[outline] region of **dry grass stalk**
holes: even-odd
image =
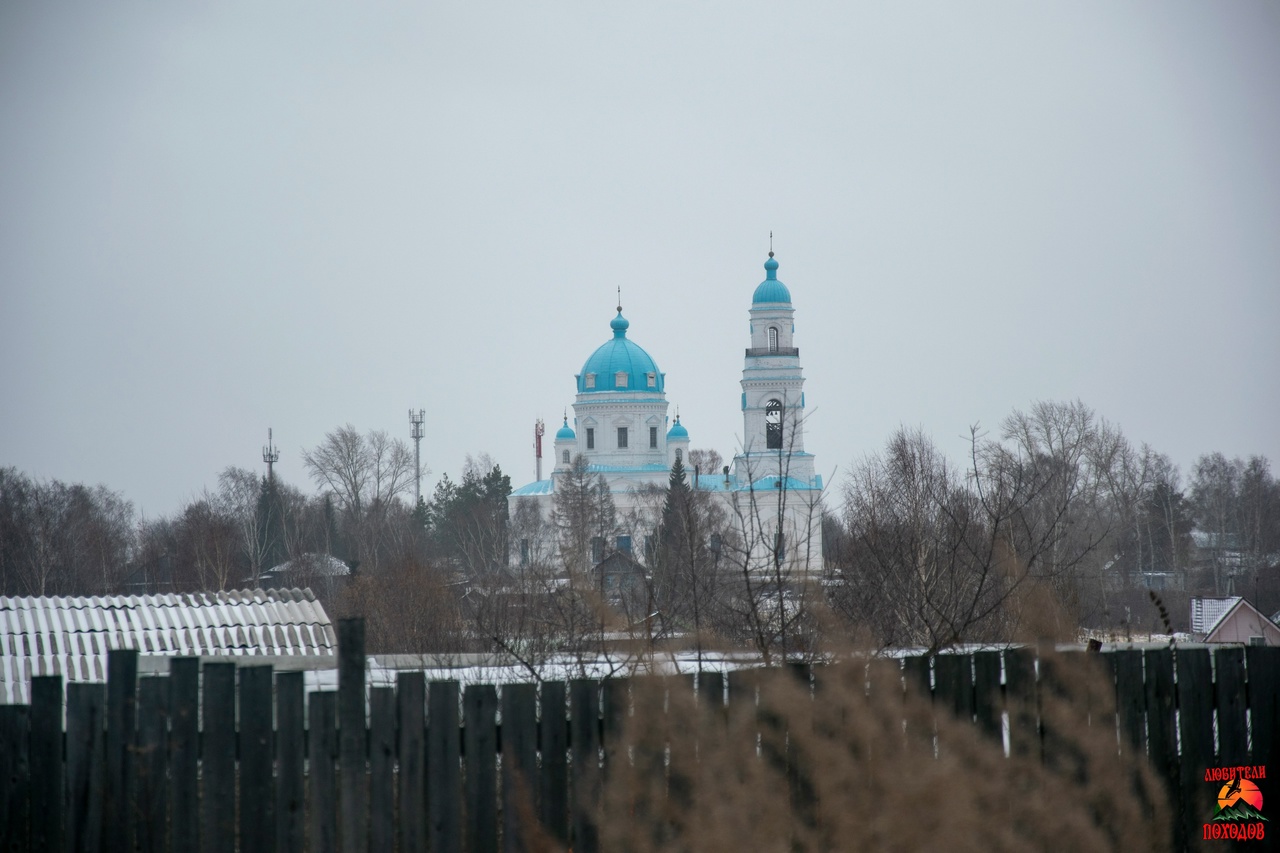
[[[613,851],[892,851],[1167,850],[1170,821],[1166,795],[1141,756],[1119,756],[1110,684],[1092,661],[1076,658],[1041,662],[1054,681],[1036,709],[1009,708],[1011,719],[1024,710],[1039,715],[1047,735],[1043,745],[1037,731],[1012,731],[1011,757],[972,723],[939,712],[913,691],[904,695],[896,661],[836,665],[822,669],[813,690],[787,671],[762,672],[757,704],[724,714],[678,689],[667,690],[661,679],[635,682],[634,711],[623,731],[624,746],[609,773],[601,822],[601,848]]]

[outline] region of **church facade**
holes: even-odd
[[[589,472],[605,481],[617,511],[617,529],[607,542],[601,537],[594,542],[594,563],[619,550],[644,561],[662,509],[655,493],[665,488],[677,459],[686,467],[690,488],[715,494],[725,508],[737,557],[759,573],[784,568],[790,574],[817,575],[822,567],[821,518],[822,480],[804,443],[805,394],[790,291],[777,277],[778,263],[770,251],[764,280],[755,288],[749,310],[750,334],[741,381],[743,443],[731,463],[718,471],[695,471],[689,464],[690,434],[678,415],[671,420],[665,390],[665,376],[649,353],[628,336],[630,325],[619,305],[610,323],[611,337],[590,355],[577,375],[572,425],[566,416],[554,439],[554,464],[549,477],[514,490],[509,499],[513,562],[550,559],[555,553],[554,513],[556,489],[580,455]],[[532,515],[544,520],[541,536],[530,534],[520,523]],[[717,538],[714,547],[730,547]]]

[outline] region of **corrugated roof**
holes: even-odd
[[[1200,597],[1193,597],[1191,601],[1190,627],[1192,633],[1204,635],[1210,633],[1222,618],[1242,599],[1238,596],[1220,598]]]
[[[256,590],[209,593],[96,597],[0,597],[0,703],[27,703],[31,676],[61,674],[68,681],[104,681],[106,676],[106,658],[108,649],[134,648],[147,655],[333,655],[338,644],[333,626],[311,590]]]

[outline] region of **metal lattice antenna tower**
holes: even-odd
[[[273,431],[269,426],[268,435],[268,443],[263,448],[263,460],[266,464],[268,468],[268,478],[269,482],[273,482],[273,466],[279,460],[280,454],[278,448],[273,445]]]
[[[545,425],[543,419],[539,418],[535,421],[534,436],[534,445],[536,465],[536,480],[541,482],[542,466],[542,439],[545,432]]]
[[[415,498],[414,505],[417,506],[421,499],[420,488],[421,471],[420,464],[420,442],[424,435],[424,428],[425,410],[420,409],[416,412],[410,408],[408,415],[411,426],[411,437],[415,443]]]

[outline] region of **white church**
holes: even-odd
[[[746,349],[741,384],[743,444],[731,464],[719,471],[695,473],[687,463],[691,436],[679,416],[670,421],[664,375],[648,352],[628,337],[629,325],[620,305],[609,324],[613,335],[587,358],[577,379],[572,426],[567,417],[554,438],[554,466],[549,476],[514,490],[509,499],[509,512],[515,520],[520,502],[535,501],[543,519],[552,520],[557,483],[580,453],[592,474],[603,476],[618,512],[619,528],[615,542],[597,544],[596,561],[616,550],[643,559],[645,539],[653,535],[660,509],[652,500],[652,487],[666,488],[672,467],[679,458],[686,468],[689,487],[719,495],[734,520],[740,551],[756,571],[766,572],[782,562],[790,573],[818,574],[822,565],[821,520],[822,479],[804,445],[805,395],[799,351],[795,344],[794,309],[788,287],[777,278],[778,263],[771,250],[765,263],[766,277],[755,289],[750,308],[750,346]],[[518,539],[512,542],[512,561],[529,560],[530,542]]]

